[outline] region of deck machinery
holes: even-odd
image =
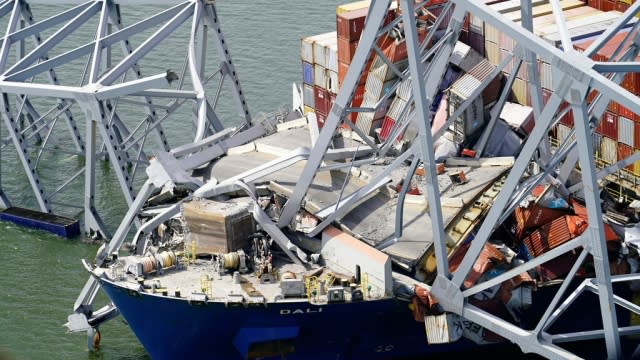
[[[431,220],[438,274],[430,290],[445,310],[468,319],[519,345],[522,350],[551,358],[571,358],[575,356],[558,343],[601,338],[610,359],[621,357],[621,336],[640,333],[638,326],[619,328],[613,309],[620,306],[640,314],[638,305],[613,296],[613,283],[637,280],[637,275],[611,276],[598,195],[599,179],[639,159],[635,154],[599,172],[594,162],[591,136],[611,99],[640,115],[640,99],[619,85],[625,73],[639,71],[637,25],[628,33],[633,42],[619,62],[596,62],[589,58],[637,14],[640,3],[634,4],[582,54],[574,50],[557,0],[550,0],[561,35],[562,51],[532,34],[532,1],[521,1],[522,20],[518,25],[477,0],[452,0],[440,3],[444,14],[453,13],[438,40],[430,30],[424,40],[418,39],[414,9],[429,3],[410,0],[397,0],[401,15],[389,24],[383,23],[392,0],[372,0],[361,39],[339,92],[313,148],[308,152],[305,168],[276,225],[282,228],[292,222],[315,175],[327,155],[331,139],[345,113],[373,110],[348,106],[371,51],[380,53],[375,40],[394,26],[402,22],[407,45],[408,67],[406,71],[395,70],[401,79],[412,78],[410,106],[415,105],[419,130],[415,145],[406,150],[406,156],[424,164],[427,203]],[[0,13],[7,24],[0,55],[2,115],[8,140],[3,141],[2,156],[13,147],[32,188],[35,202],[42,211],[52,211],[53,197],[75,181],[83,182],[85,230],[112,239],[101,254],[111,254],[123,244],[126,229],[121,227],[111,236],[93,202],[96,196],[96,164],[101,155],[111,163],[129,210],[122,221],[131,223],[152,189],[162,184],[134,181],[148,163],[144,145],[151,133],[159,137],[159,149],[172,156],[174,163],[186,171],[197,167],[221,149],[258,138],[265,129],[253,124],[215,12],[215,1],[187,0],[131,25],[123,25],[121,14],[131,2],[93,0],[85,2],[40,21],[33,20],[31,2],[9,0],[0,2]],[[471,14],[514,39],[514,51],[496,67],[498,72],[513,61],[516,70],[526,62],[535,124],[462,262],[454,273],[449,272],[439,194],[431,179],[436,178],[436,164],[432,148],[439,134],[430,132],[430,108],[467,14]],[[581,236],[488,281],[464,289],[464,281],[493,229],[500,224],[531,189],[551,176],[561,189],[583,192],[590,226]],[[575,291],[593,291],[598,297],[603,330],[569,334],[548,334],[545,329],[572,303],[559,301],[568,288],[563,285],[539,324],[532,330],[521,329],[467,303],[466,298],[574,249],[580,254],[569,275],[570,279],[587,256],[593,257],[596,277],[578,287]],[[64,133],[70,139],[71,153],[85,158],[84,166],[61,184],[46,184],[37,171],[41,154],[61,152],[48,147],[49,140]],[[145,57],[183,24],[187,24],[187,43],[182,70],[144,76],[140,67]],[[108,306],[82,322],[99,289],[90,278],[75,304],[70,329],[91,331],[102,321],[117,315],[117,309]],[[187,145],[170,147],[171,136],[161,128],[183,103],[193,103],[194,134]],[[558,120],[558,108],[566,100],[575,118],[574,134],[553,150],[549,145],[548,132]],[[232,97],[241,120],[239,128],[225,129],[216,113],[224,78],[231,79]],[[539,58],[552,66],[554,77],[553,94],[544,106],[536,63]],[[62,48],[62,41],[84,25],[94,25],[90,40],[74,42],[72,48]],[[57,69],[79,59],[85,68],[68,82],[62,82]],[[119,117],[118,105],[131,104],[144,109],[139,122]],[[216,48],[213,72],[204,72],[209,42]],[[344,208],[354,205],[354,199],[338,200],[334,211],[326,219],[336,218]],[[0,205],[8,207],[13,203],[0,182]],[[580,181],[567,184],[578,163],[581,176]],[[214,75],[221,79],[212,91],[204,87]],[[385,152],[388,146],[367,142],[372,151]],[[592,89],[600,94],[590,105],[585,99]],[[521,177],[533,167],[535,172],[522,186]],[[131,39],[139,35],[143,37],[136,48]],[[515,76],[507,77],[506,90],[510,88]],[[507,95],[502,93],[497,106],[503,106]],[[40,99],[51,100],[48,108],[42,107]],[[496,118],[492,119],[484,133],[490,132]],[[367,139],[356,126],[351,130]],[[460,112],[473,101],[461,103]],[[451,123],[460,113],[454,113],[447,121]],[[318,232],[331,221],[319,223]],[[121,56],[114,56],[116,46],[120,47]],[[59,118],[67,127],[55,125]],[[398,131],[408,124],[397,124]]]

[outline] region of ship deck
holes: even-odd
[[[449,224],[510,168],[513,160],[509,158],[484,159],[459,158],[446,160],[444,172],[438,176],[438,185],[442,200],[441,207],[445,227]],[[372,246],[378,245],[395,237],[395,217],[398,200],[396,187],[406,176],[408,165],[400,167],[383,179],[384,185],[372,192],[345,216],[336,219],[342,230]],[[265,137],[234,151],[212,164],[210,170],[211,177],[221,182],[239,175],[266,163],[287,155],[293,150],[311,146],[311,135],[308,127],[304,126]],[[306,210],[321,220],[334,208],[341,194],[343,198],[375,179],[386,167],[385,158],[361,167],[347,178],[346,172],[338,170],[318,172],[303,202]],[[430,217],[425,194],[424,181],[417,181],[421,195],[406,195],[403,207],[403,234],[391,245],[382,250],[400,263],[412,266],[421,258],[433,244],[433,234],[430,230]],[[254,184],[265,184],[273,191],[288,198],[293,192],[297,181],[302,175],[306,161],[300,160],[293,165],[264,176],[254,182]],[[461,184],[454,183],[447,173],[464,171],[467,181]],[[352,145],[348,138],[342,146],[347,147]]]

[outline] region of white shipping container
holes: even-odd
[[[311,85],[307,84],[303,84],[303,105],[308,107],[315,108],[315,102],[314,87]]]
[[[407,105],[407,101],[398,97],[395,97],[393,101],[391,103],[389,110],[386,115],[390,118],[394,120],[398,120],[403,110],[406,106]]]
[[[337,34],[335,31],[322,34],[316,40],[314,44],[314,63],[319,64],[326,68],[330,67],[329,66],[328,61],[329,57],[328,53],[332,43],[335,42],[336,46],[336,53],[337,51]],[[337,70],[337,57],[336,59],[336,72]]]
[[[568,29],[570,39],[574,41],[600,34],[610,28],[618,19],[616,16],[615,18],[603,21],[599,21]],[[561,48],[561,36],[559,32],[554,32],[541,37],[545,40],[556,47]],[[633,16],[626,25],[628,27],[633,25],[638,20]]]
[[[338,71],[337,37],[331,37],[327,43],[325,54],[327,58],[326,59],[327,68],[332,71],[337,73]]]
[[[328,68],[326,72],[327,76],[327,82],[326,89],[335,94],[337,94],[339,90],[338,81],[338,73],[335,71],[329,69]]]
[[[327,73],[327,69],[321,65],[317,64],[314,64],[314,85],[316,85],[322,88],[326,89],[328,78]]]
[[[593,145],[593,149],[595,157],[598,158],[601,156],[601,145],[602,137],[600,134],[594,133],[592,137],[593,141],[592,143]]]
[[[307,37],[301,39],[301,59],[306,62],[313,64],[314,60],[313,50],[314,46],[314,41],[315,43],[314,37]]]
[[[626,118],[622,116],[618,116],[618,142],[628,145],[632,147],[634,146],[634,121],[630,119]]]
[[[552,70],[551,66],[547,63],[543,61],[539,61],[539,67],[540,73],[539,73],[541,85],[541,87],[547,89],[551,89],[552,87]]]
[[[411,79],[412,78],[408,77],[406,79],[402,80],[398,87],[396,91],[396,96],[404,100],[408,100],[411,96],[412,92],[412,86]]]
[[[605,136],[601,137],[601,152],[600,156],[603,161],[608,164],[613,164],[617,162],[617,141],[616,141]]]
[[[563,124],[558,124],[557,127],[557,133],[558,141],[560,144],[564,142],[567,138],[571,132],[571,128]],[[575,135],[573,137],[575,140]]]
[[[302,60],[312,64],[315,63],[314,47],[317,40],[327,37],[328,32],[307,37],[301,39],[301,56]]]

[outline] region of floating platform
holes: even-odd
[[[22,226],[43,230],[50,232],[63,237],[71,238],[80,235],[80,230],[79,221],[75,219],[18,207],[10,207],[0,212],[0,220],[9,221]]]

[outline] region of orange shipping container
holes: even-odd
[[[581,217],[573,215],[565,215],[546,224],[534,231],[528,236],[523,239],[523,242],[533,257],[536,257],[548,251],[561,245],[578,236],[584,232],[588,226],[586,221]]]
[[[536,229],[560,217],[568,214],[568,212],[563,210],[548,208],[536,205],[531,205],[527,208],[521,207],[517,207],[514,211],[514,217],[516,228],[516,236],[519,240],[525,235],[528,230]]]

